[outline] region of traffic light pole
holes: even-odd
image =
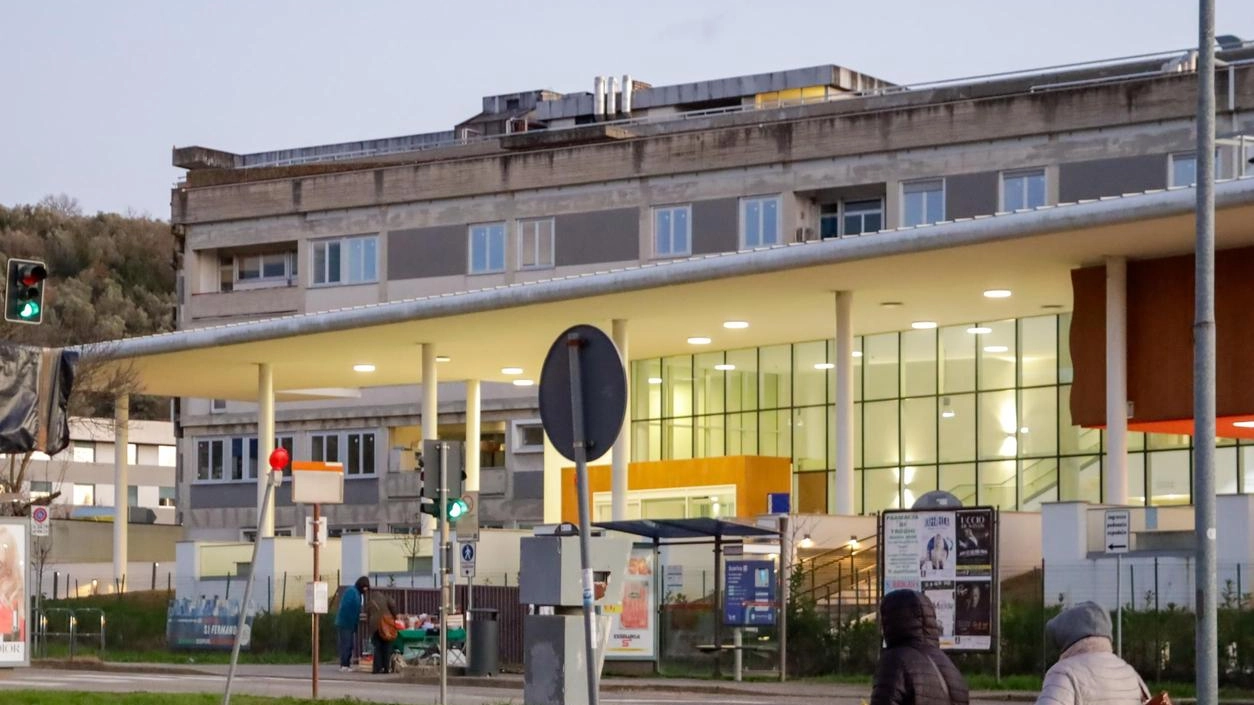
[[[437,510],[438,514],[438,529],[440,557],[440,613],[439,636],[440,669],[439,684],[439,705],[447,705],[447,662],[448,658],[447,635],[449,596],[448,580],[450,573],[450,564],[451,553],[448,546],[449,527],[447,503],[448,499],[448,444],[442,442],[438,444],[439,454],[439,486]]]

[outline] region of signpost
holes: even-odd
[[[1123,607],[1121,557],[1130,550],[1130,525],[1131,511],[1126,509],[1119,509],[1105,511],[1105,538],[1104,545],[1107,553],[1116,555],[1116,597],[1117,607],[1116,630],[1116,653],[1122,657],[1122,613]]]
[[[475,577],[476,546],[474,542],[468,541],[462,543],[460,549],[460,563],[462,576],[468,578]]]
[[[576,325],[559,335],[548,352],[542,370],[539,393],[539,404],[544,430],[559,453],[576,464],[580,530],[579,535],[582,575],[582,592],[589,705],[598,705],[599,672],[595,649],[596,637],[593,610],[594,584],[589,551],[591,519],[587,462],[601,457],[610,449],[620,433],[626,409],[626,379],[622,359],[615,344],[603,331],[588,325]]]
[[[45,537],[50,535],[50,517],[47,506],[36,506],[31,508],[31,535],[35,537]]]
[[[312,654],[312,698],[318,699],[319,627],[319,615],[327,612],[328,585],[320,579],[320,547],[327,542],[327,523],[325,518],[320,516],[321,503],[343,503],[343,463],[296,461],[292,464],[293,487],[292,498],[294,502],[312,505],[312,518],[306,519],[306,541],[312,548],[312,569],[313,581],[306,586],[306,610],[311,616]]]

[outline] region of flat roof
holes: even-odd
[[[675,541],[688,539],[711,538],[717,539],[755,537],[778,536],[778,531],[763,528],[734,521],[705,517],[681,519],[656,519],[598,522],[592,525],[603,529],[645,537],[661,542]]]
[[[278,397],[286,390],[406,385],[421,381],[420,343],[430,343],[451,360],[437,368],[441,380],[512,381],[500,368],[518,366],[535,381],[549,346],[561,331],[578,322],[608,327],[612,319],[628,320],[632,360],[832,338],[834,331],[834,291],[852,290],[855,334],[909,330],[913,321],[930,320],[943,326],[1049,314],[1071,308],[1071,269],[1102,262],[1105,256],[1154,257],[1191,252],[1193,245],[1195,191],[1187,187],[878,233],[634,266],[603,272],[256,321],[187,330],[78,347],[78,351],[131,367],[146,394],[256,400],[259,363],[272,363]],[[1220,249],[1254,244],[1254,178],[1217,184],[1216,242]],[[1012,288],[1012,298],[989,301],[981,293],[992,288]],[[724,330],[723,320],[749,320],[748,330]],[[691,335],[714,338],[709,347],[688,345]],[[374,373],[353,372],[354,364],[374,364]],[[882,307],[888,301],[903,302],[898,308]]]

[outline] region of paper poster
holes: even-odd
[[[630,658],[651,659],[655,656],[656,623],[654,553],[651,547],[636,547],[632,550],[625,579],[622,610],[612,616],[609,641],[606,654],[610,658]]]
[[[907,588],[924,593],[934,604],[942,632],[940,644],[944,649],[978,651],[991,650],[993,643],[995,591],[994,571],[996,547],[993,509],[966,509],[945,511],[884,512],[881,537],[884,592]]]
[[[776,573],[773,561],[749,560],[729,560],[724,565],[724,576],[725,592],[723,598],[724,624],[732,626],[770,626],[776,623]]]
[[[26,585],[26,571],[29,535],[27,519],[19,519],[15,522],[0,524],[0,666],[29,665],[28,600]]]

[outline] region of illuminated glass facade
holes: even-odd
[[[1068,341],[1070,314],[1052,315],[856,337],[854,366],[855,508],[861,514],[910,505],[925,492],[943,488],[969,504],[991,505],[1006,510],[1036,511],[1045,502],[1079,500],[1102,501],[1103,432],[1072,425],[1068,405],[1072,372]],[[834,343],[832,339],[632,361],[632,458],[638,461],[745,455],[790,457],[794,466],[795,511],[822,513],[834,508]],[[1134,504],[1183,504],[1191,500],[1191,437],[1133,432],[1129,434],[1129,501]],[[1254,445],[1221,439],[1217,455],[1217,488],[1220,494],[1254,490]]]

